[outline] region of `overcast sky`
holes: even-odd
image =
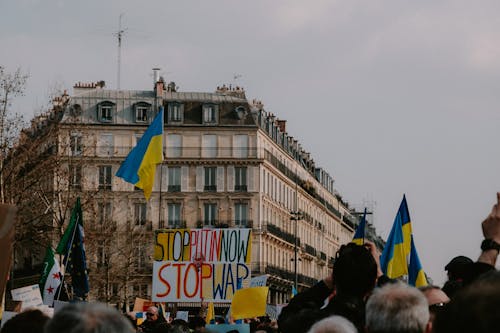
[[[455,255],[462,254],[477,259],[481,238],[480,223],[490,211],[500,187],[500,111],[500,36],[500,1],[367,1],[260,1],[166,1],[74,1],[0,0],[0,64],[12,71],[19,67],[30,73],[25,97],[18,99],[13,108],[29,117],[46,104],[49,91],[65,86],[70,93],[73,83],[105,80],[108,88],[117,87],[117,43],[118,17],[123,12],[122,26],[125,30],[122,46],[121,89],[152,89],[152,67],[159,66],[166,81],[175,81],[182,91],[214,91],[219,84],[237,84],[245,88],[248,98],[261,100],[267,110],[286,120],[289,134],[299,139],[303,147],[312,154],[317,166],[324,167],[335,179],[336,188],[349,203],[361,209],[364,203],[374,204],[374,224],[383,238],[387,237],[403,194],[407,196],[417,248],[425,270],[439,285],[445,281],[444,265]]]

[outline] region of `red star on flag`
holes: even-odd
[[[53,279],[60,279],[60,273],[58,272],[53,274]]]
[[[47,288],[48,293],[51,294],[53,293],[54,289],[52,286],[49,286],[49,288]]]

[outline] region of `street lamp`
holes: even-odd
[[[294,287],[295,291],[297,291],[298,281],[298,274],[297,270],[298,260],[297,255],[298,257],[298,222],[302,217],[302,213],[298,211],[291,211],[290,213],[291,215],[290,220],[295,221],[294,226],[294,260],[293,258],[294,264]]]

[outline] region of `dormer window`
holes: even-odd
[[[181,103],[175,102],[171,102],[173,103],[168,103],[167,110],[167,123],[171,124],[172,123],[181,123],[183,120],[183,107]]]
[[[217,122],[217,106],[213,104],[205,104],[203,107],[203,123],[206,124],[216,124]]]
[[[102,122],[112,122],[113,118],[113,112],[115,104],[116,103],[114,103],[110,101],[105,101],[99,104],[98,105],[98,120]]]
[[[151,104],[144,102],[139,102],[134,105],[135,117],[135,122],[140,123],[144,123],[148,121],[148,116],[151,106]]]

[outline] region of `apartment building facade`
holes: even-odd
[[[52,154],[61,157],[54,167],[46,167],[45,188],[55,187],[68,198],[82,196],[91,286],[90,298],[111,302],[130,302],[136,296],[151,297],[152,242],[154,230],[164,228],[214,228],[239,227],[252,229],[252,276],[268,275],[267,283],[270,289],[269,302],[273,304],[285,303],[290,297],[292,286],[296,284],[299,290],[312,285],[331,272],[333,258],[340,245],[351,241],[356,222],[352,213],[335,190],[333,179],[326,170],[316,167],[314,161],[297,140],[287,133],[285,121],[266,111],[261,101],[248,101],[242,88],[219,86],[214,93],[182,92],[172,83],[167,84],[156,76],[154,89],[147,91],[106,90],[103,82],[75,85],[73,94],[61,97],[53,110],[34,121],[24,141],[28,144],[44,126],[52,126],[51,139]],[[124,159],[140,138],[157,113],[160,106],[164,106],[164,162],[158,167],[153,192],[149,201],[144,200],[143,193],[114,175]],[[51,235],[54,243],[63,225],[51,222],[58,229]]]

